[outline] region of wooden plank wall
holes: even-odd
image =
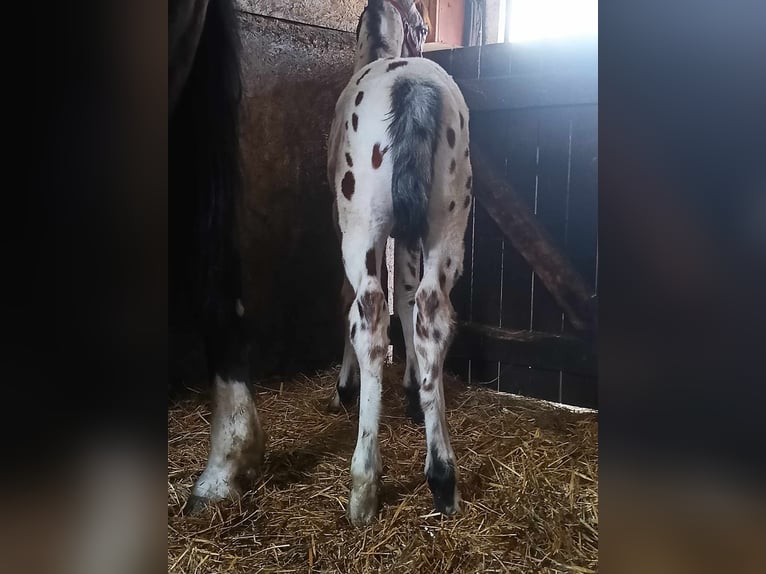
[[[595,294],[597,285],[597,42],[543,42],[536,44],[498,44],[426,53],[457,80],[471,109],[470,125],[472,146],[479,145],[495,168],[513,185]],[[480,203],[475,199],[467,230],[464,274],[452,292],[453,304],[460,320],[491,326],[579,336],[525,260],[514,249]],[[473,384],[482,384],[499,390],[582,406],[598,406],[595,377],[502,362],[448,357],[447,367]]]

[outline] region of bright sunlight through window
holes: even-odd
[[[516,43],[549,39],[583,37],[596,37],[598,30],[598,0],[505,0],[500,2],[500,21],[498,42],[504,42],[504,31],[506,20],[506,8],[510,3],[509,42]]]

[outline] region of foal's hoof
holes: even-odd
[[[371,523],[377,514],[379,503],[379,489],[377,481],[351,489],[347,515],[351,523],[357,527],[366,525]]]
[[[436,511],[446,516],[452,516],[460,512],[460,505],[459,501],[460,499],[459,494],[456,490],[450,501],[443,499],[438,500],[434,496],[434,506]]]
[[[457,485],[457,479],[455,471],[454,462],[441,460],[434,456],[432,460],[430,469],[427,472],[427,480],[433,496],[434,508],[443,515],[451,516],[460,511],[460,497]]]
[[[184,516],[194,516],[200,514],[207,509],[209,503],[208,499],[195,495],[191,495],[184,506],[182,512]]]

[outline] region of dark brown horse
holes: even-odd
[[[208,375],[213,385],[214,404],[208,465],[197,481],[186,507],[187,512],[197,511],[207,503],[238,494],[241,489],[239,482],[259,465],[263,456],[264,440],[256,409],[249,389],[248,347],[242,324],[243,307],[241,300],[240,262],[237,244],[235,209],[241,185],[239,122],[242,87],[240,63],[239,27],[232,0],[171,0],[169,7],[169,111],[170,291],[169,296],[171,334],[195,329],[204,339]]]

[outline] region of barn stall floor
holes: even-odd
[[[196,517],[181,516],[181,507],[206,461],[210,417],[207,397],[199,396],[176,403],[169,409],[168,572],[198,573],[317,572],[589,572],[598,570],[597,415],[557,409],[546,404],[468,386],[450,377],[445,381],[449,428],[458,462],[463,511],[452,519],[434,515],[431,496],[423,472],[425,457],[424,429],[404,419],[401,364],[385,367],[380,442],[384,468],[380,515],[374,524],[361,529],[352,528],[345,516],[350,479],[349,466],[356,439],[357,411],[327,414],[325,406],[334,389],[338,369],[255,387],[257,405],[269,437],[263,471],[251,490],[238,501],[225,502]]]

